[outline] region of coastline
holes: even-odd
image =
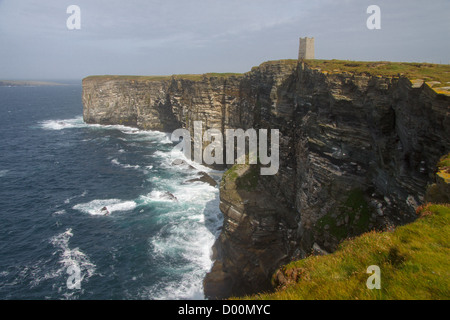
[[[244,295],[267,289],[272,275],[276,269],[290,260],[300,259],[314,253],[313,248],[332,253],[344,238],[356,236],[370,230],[379,230],[408,223],[416,219],[415,209],[424,201],[426,185],[431,182],[435,163],[450,147],[447,109],[449,96],[445,88],[428,81],[410,78],[406,75],[391,73],[400,66],[417,68],[416,64],[391,64],[392,69],[385,70],[386,63],[281,60],[265,62],[244,75],[212,76],[155,78],[99,77],[94,76],[83,79],[84,118],[87,123],[120,124],[141,128],[170,131],[181,127],[193,132],[193,121],[203,121],[205,130],[213,128],[223,131],[227,128],[279,128],[281,133],[280,148],[280,169],[277,175],[259,178],[244,172],[238,173],[233,182],[221,184],[221,210],[224,214],[224,223],[219,240],[214,248],[216,260],[211,278],[218,288],[223,284],[229,295]],[[270,203],[258,203],[257,197],[266,193]],[[434,65],[438,69],[450,66]],[[417,72],[408,76],[421,76]],[[243,183],[235,183],[243,177]]]

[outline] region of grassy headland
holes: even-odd
[[[195,81],[200,81],[206,78],[226,78],[234,76],[237,77],[242,76],[242,74],[236,73],[207,73],[205,74],[189,74],[167,75],[144,76],[126,75],[98,75],[90,76],[84,79],[98,79],[107,81],[108,80],[114,80],[137,81],[164,81],[174,79],[188,80]]]
[[[323,72],[328,74],[337,73],[366,74],[387,77],[398,77],[403,76],[418,84],[425,82],[438,93],[450,94],[450,65],[425,63],[415,63],[395,62],[381,61],[375,62],[340,60],[323,60],[316,59],[312,60],[304,60],[303,62],[313,69],[318,69]],[[240,77],[246,74],[238,73],[207,73],[203,74],[186,74],[164,75],[145,76],[125,75],[100,75],[90,76],[85,79],[95,78],[102,80],[117,80],[140,81],[161,81],[173,79],[178,79],[194,81],[200,81],[206,78],[217,78]],[[284,59],[264,62],[259,67],[267,65],[276,64],[295,65],[299,61],[295,59]],[[252,71],[257,67],[253,67]]]
[[[421,80],[428,83],[428,85],[434,89],[441,88],[450,87],[450,65],[441,64],[421,63],[390,62],[386,61],[370,62],[339,60],[318,60],[306,60],[304,61],[310,68],[319,69],[324,72],[331,73],[340,73],[345,72],[355,74],[368,74],[386,77],[395,77],[402,76],[406,77],[412,81],[417,80]]]
[[[13,87],[20,86],[62,86],[67,84],[45,81],[32,81],[12,80],[0,80],[0,86],[9,86]]]

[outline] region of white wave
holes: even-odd
[[[104,215],[104,213],[101,209],[104,207],[106,207],[110,214],[115,212],[130,211],[137,207],[136,202],[132,201],[125,201],[117,199],[107,199],[103,200],[99,199],[98,200],[94,200],[87,203],[83,203],[75,205],[73,209],[92,215]]]
[[[159,139],[157,140],[165,141],[168,136],[168,134],[160,131],[154,130],[144,130],[132,127],[130,127],[119,125],[113,125],[109,127],[119,130],[125,134],[131,135],[135,135],[150,138]]]
[[[55,272],[47,274],[45,278],[52,278],[56,275],[60,275],[67,274],[67,272],[72,266],[72,268],[76,267],[80,272],[80,282],[82,287],[83,281],[88,279],[94,274],[96,269],[96,265],[91,262],[86,254],[83,253],[78,247],[73,249],[69,248],[69,239],[73,236],[72,229],[69,228],[64,232],[51,238],[50,242],[57,250],[60,256],[59,263],[63,266]]]
[[[155,130],[144,130],[133,127],[131,127],[120,125],[104,125],[103,128],[108,129],[113,129],[118,130],[127,135],[128,135],[128,139],[120,138],[120,140],[127,141],[131,140],[134,141],[155,141],[160,144],[172,144],[172,141],[170,139],[170,135],[171,134]]]
[[[86,189],[81,195],[77,195],[77,196],[70,197],[64,200],[65,205],[66,204],[69,204],[72,200],[77,198],[84,197],[86,196],[88,192],[87,191]]]
[[[63,209],[61,210],[56,211],[52,214],[55,215],[62,215],[66,213],[66,210]]]
[[[25,282],[29,281],[29,284],[31,288],[35,287],[41,283],[42,281],[55,278],[60,275],[56,272],[52,271],[47,273],[43,270],[47,269],[46,266],[51,262],[48,260],[46,261],[42,259],[37,260],[39,261],[34,261],[32,265],[19,266],[20,270],[15,278],[12,282],[7,284],[8,285],[13,286]]]
[[[197,272],[187,273],[183,275],[181,281],[173,281],[168,283],[165,287],[158,290],[150,290],[142,296],[145,297],[157,300],[204,300],[203,286],[202,281],[198,281],[203,279],[204,273],[200,271]]]
[[[152,190],[148,195],[144,195],[140,196],[140,200],[144,202],[144,203],[157,202],[174,202],[178,201],[178,199],[176,195],[168,191]]]
[[[123,164],[118,161],[118,159],[112,159],[111,162],[113,164],[119,166],[123,168],[130,169],[128,168],[136,169],[140,169],[140,166],[139,165],[135,165]]]
[[[222,218],[219,208],[218,189],[205,183],[183,183],[186,179],[186,173],[194,177],[201,171],[213,172],[213,170],[204,167],[185,158],[181,152],[177,151],[166,152],[159,150],[152,155],[161,161],[161,166],[169,171],[184,173],[166,177],[153,175],[149,178],[156,187],[149,194],[141,196],[140,200],[145,203],[163,203],[171,209],[159,215],[157,221],[162,227],[158,233],[149,238],[149,253],[153,258],[167,264],[163,266],[170,274],[181,275],[181,277],[169,278],[156,287],[147,288],[143,289],[142,296],[147,298],[156,299],[204,299],[203,288],[203,279],[212,266],[211,249],[218,234],[218,229],[222,224]],[[174,159],[182,159],[196,169],[186,171],[186,166],[171,165]],[[181,259],[187,262],[181,267],[163,261],[177,261]],[[174,201],[166,195],[168,190],[178,199]]]
[[[58,120],[48,120],[40,122],[39,124],[43,129],[50,130],[58,130],[74,128],[80,128],[88,126],[83,120],[82,116],[80,116],[72,119]]]
[[[118,130],[125,134],[134,136],[133,139],[138,141],[145,140],[156,140],[162,144],[171,144],[170,135],[169,133],[153,130],[144,130],[133,127],[126,126],[122,125],[111,125],[93,124],[89,124],[85,123],[82,116],[78,116],[71,119],[67,119],[47,120],[39,122],[40,127],[44,129],[51,130],[60,130],[74,128],[82,128],[86,127],[102,129]],[[127,142],[127,139],[121,138],[118,138]]]
[[[72,229],[67,229],[66,231],[49,239],[49,241],[57,250],[49,257],[43,257],[29,264],[13,266],[18,270],[13,281],[9,283],[2,283],[5,285],[14,286],[19,284],[28,283],[30,288],[36,287],[47,280],[61,279],[64,281],[52,281],[52,287],[59,286],[58,291],[64,296],[69,297],[77,293],[74,291],[63,293],[63,291],[67,286],[67,280],[69,276],[67,272],[71,266],[76,266],[80,270],[80,274],[81,287],[84,281],[86,281],[95,273],[96,267],[82,251],[78,248],[71,249],[69,246],[69,239],[73,236]],[[54,260],[54,255],[58,258],[56,266],[53,266]]]
[[[118,140],[124,141],[129,143],[129,146],[136,146],[136,143],[143,142],[148,142],[162,145],[173,144],[168,133],[152,130],[143,130],[132,127],[129,127],[121,125],[100,125],[100,129],[101,128],[111,130],[117,130],[127,135],[127,137],[117,137]],[[127,152],[123,149],[119,149],[118,152],[121,153]],[[94,126],[99,126],[99,125],[91,125]]]
[[[8,174],[9,170],[0,170],[0,177],[4,177],[6,174],[7,176],[7,172]]]
[[[173,160],[178,159],[184,160],[187,164],[195,168],[200,171],[207,172],[207,173],[215,171],[215,170],[200,163],[198,163],[189,159],[185,157],[184,153],[179,150],[171,150],[170,152],[170,156],[173,163]]]
[[[8,283],[8,285],[16,285],[24,282],[29,281],[30,288],[34,288],[47,280],[63,278],[62,283],[58,281],[53,283],[53,287],[58,286],[58,290],[64,297],[69,298],[78,293],[71,289],[67,291],[63,290],[67,287],[67,281],[69,276],[68,271],[70,267],[77,267],[80,272],[81,291],[83,291],[83,284],[95,273],[96,265],[91,262],[87,255],[78,248],[71,249],[69,245],[69,239],[73,236],[72,229],[67,229],[66,231],[51,238],[49,241],[56,249],[52,256],[57,256],[59,265],[49,269],[52,264],[52,259],[40,259],[36,261],[31,265],[20,266],[20,270],[12,283]]]
[[[164,138],[159,141],[160,144],[172,144],[175,143],[171,141],[170,136],[166,134]]]
[[[215,236],[207,230],[203,223],[188,220],[170,226],[163,231],[170,236],[156,236],[151,239],[152,255],[159,260],[163,261],[170,257],[175,258],[179,256],[190,262],[181,267],[166,265],[165,268],[175,274],[182,274],[181,279],[165,281],[164,287],[157,291],[152,293],[152,299],[203,299],[203,278],[213,265],[210,256],[210,250],[215,240]]]
[[[158,150],[153,153],[153,157],[157,158],[166,159],[170,159],[170,155],[166,152]]]
[[[177,191],[178,197],[180,202],[184,202],[199,203],[203,204],[213,199],[214,199],[216,193],[218,193],[218,189],[206,183],[186,183],[188,184],[180,185],[176,188],[181,191]]]
[[[193,172],[197,172],[202,171],[207,173],[209,172],[213,172],[217,171],[202,164],[191,160],[185,157],[184,153],[177,149],[173,149],[169,151],[158,150],[153,153],[152,157],[160,161],[160,166],[165,169],[172,171],[186,172],[186,165],[173,165],[174,160],[182,160],[188,165],[194,168]]]
[[[163,267],[175,274],[182,274],[181,278],[165,281],[163,286],[158,288],[147,288],[147,297],[154,299],[203,299],[203,280],[205,275],[210,269],[212,265],[211,254],[211,249],[218,234],[218,227],[222,225],[221,215],[219,209],[218,189],[203,183],[182,184],[176,179],[161,179],[155,182],[159,189],[151,192],[147,195],[140,198],[146,202],[169,202],[163,190],[170,190],[177,200],[170,208],[171,210],[160,215],[158,221],[162,227],[158,233],[149,238],[149,254],[159,261],[187,260],[183,267],[168,264]]]

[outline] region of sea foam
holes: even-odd
[[[60,258],[59,262],[62,266],[57,271],[51,274],[47,275],[47,277],[53,277],[58,276],[67,275],[67,270],[72,267],[76,267],[80,271],[80,275],[79,273],[81,283],[87,280],[94,274],[96,269],[96,265],[89,260],[88,256],[81,251],[78,247],[73,249],[69,248],[69,241],[73,235],[72,229],[70,228],[65,231],[53,237],[50,241],[55,248],[56,248]],[[66,294],[66,297],[70,297],[73,293],[73,292]]]
[[[118,199],[97,199],[91,201],[87,203],[81,203],[74,206],[73,205],[73,209],[92,215],[106,215],[102,210],[103,207],[106,207],[110,214],[117,212],[125,211],[129,211],[133,210],[137,206],[136,202],[132,201],[126,201]]]
[[[9,171],[10,170],[0,170],[0,178],[6,176]]]
[[[71,119],[57,120],[49,120],[43,121],[39,123],[40,127],[47,130],[61,130],[66,129],[77,128],[86,127],[87,125],[84,121],[83,123],[83,118],[80,116]]]

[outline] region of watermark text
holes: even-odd
[[[224,164],[224,159],[229,165],[238,164],[245,164],[247,159],[246,148],[246,141],[248,141],[248,164],[257,164],[258,160],[261,165],[260,171],[261,175],[275,175],[279,169],[279,129],[270,129],[270,139],[268,129],[248,129],[245,131],[242,129],[225,129],[225,140],[221,131],[213,128],[206,130],[203,134],[202,121],[194,121],[194,130],[193,145],[194,161],[198,163],[204,163],[208,165],[217,164]],[[182,137],[182,141],[175,146],[173,150],[178,150],[183,152],[186,158],[191,159],[192,148],[191,147],[191,134],[189,130],[185,129],[177,129],[172,134],[170,139],[174,142],[178,142]],[[269,142],[270,144],[270,155],[269,152]],[[202,147],[205,143],[205,148]]]

